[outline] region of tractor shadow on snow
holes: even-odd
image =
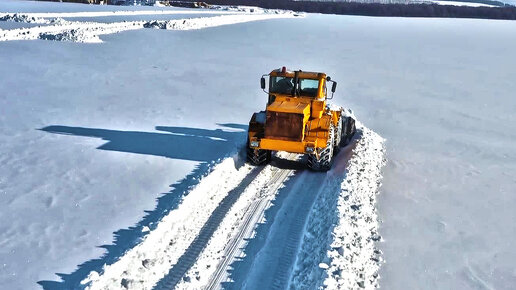
[[[210,173],[214,165],[226,157],[234,155],[239,157],[233,159],[237,168],[243,165],[245,153],[235,154],[245,143],[247,125],[235,124],[217,124],[227,130],[219,129],[213,130],[179,127],[169,127],[157,126],[155,130],[167,133],[151,132],[125,131],[63,126],[49,126],[39,130],[57,134],[98,138],[108,141],[96,149],[159,156],[174,159],[187,160],[200,162],[193,171],[181,180],[170,186],[171,190],[158,197],[156,208],[151,211],[146,211],[146,215],[134,226],[114,232],[114,244],[99,246],[105,249],[105,253],[102,257],[90,260],[82,264],[71,274],[55,273],[63,281],[37,281],[46,290],[71,289],[81,288],[80,283],[92,271],[102,272],[103,265],[114,263],[128,250],[137,245],[145,234],[141,231],[145,226],[152,230],[156,227],[159,221],[171,211],[177,208],[182,197],[198,184],[201,177]]]

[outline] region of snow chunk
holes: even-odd
[[[47,23],[48,21],[42,18],[30,16],[25,14],[13,13],[15,14],[7,14],[0,16],[0,21],[16,22],[27,23]]]

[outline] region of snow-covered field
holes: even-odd
[[[0,22],[0,98],[0,280],[0,289],[61,289],[98,285],[152,287],[153,281],[186,289],[222,281],[225,288],[258,288],[257,281],[283,287],[304,285],[379,286],[389,289],[511,289],[516,283],[516,255],[511,242],[516,236],[516,199],[515,72],[516,26],[510,21],[352,17],[308,14],[303,17],[267,11],[211,11],[152,7],[122,7],[131,13],[104,13],[121,7],[14,1],[0,1],[0,15],[18,13],[44,19],[45,23]],[[246,125],[252,113],[263,108],[266,97],[259,89],[258,76],[282,65],[296,69],[325,71],[340,83],[334,102],[352,109],[365,126],[352,145],[338,155],[340,160],[329,174],[312,174],[286,156],[258,172],[242,164],[237,152],[244,142]],[[84,38],[62,37],[39,37],[41,29],[53,35],[74,30],[93,27],[95,43],[76,43]],[[144,28],[147,22],[165,27],[168,20],[184,23],[198,29],[183,31]],[[378,208],[374,207],[383,156],[382,137],[386,138],[387,163],[383,171]],[[221,255],[222,240],[237,248],[225,250],[234,261]],[[275,191],[262,186],[269,176],[278,182]],[[107,30],[102,28],[119,24],[137,28]],[[320,213],[333,209],[333,214],[327,221]],[[216,274],[215,264],[224,266],[223,276]],[[363,168],[370,178],[360,178]],[[246,226],[260,220],[258,228]],[[13,39],[4,35],[25,35]],[[381,264],[379,281],[375,278]],[[162,241],[145,244],[155,238]]]

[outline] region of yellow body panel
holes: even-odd
[[[285,99],[277,98],[272,104],[267,107],[267,110],[271,111],[289,113],[308,115],[310,114],[310,107],[309,103],[304,102],[300,102],[295,98],[283,98]]]
[[[306,136],[309,137],[324,139],[325,140],[324,144],[321,144],[322,147],[326,146],[326,138],[327,140],[331,121],[331,116],[329,115],[325,115],[318,119],[313,119],[308,122],[306,126],[306,130],[307,130]]]
[[[321,101],[315,100],[312,103],[312,112],[311,117],[314,118],[321,118],[325,109],[326,105],[326,103],[325,101]]]

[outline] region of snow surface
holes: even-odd
[[[276,67],[324,71],[340,82],[334,102],[351,107],[362,122],[386,139],[387,163],[378,202],[382,254],[386,262],[381,266],[379,284],[386,289],[463,289],[480,288],[511,289],[516,283],[514,240],[516,171],[515,118],[516,40],[507,36],[516,34],[514,22],[482,20],[377,18],[309,14],[304,18],[275,19],[187,31],[140,29],[102,36],[103,43],[89,44],[35,40],[0,42],[0,63],[0,220],[5,221],[0,228],[0,289],[70,289],[107,264],[112,264],[156,228],[159,220],[179,207],[186,194],[224,158],[233,155],[244,142],[246,125],[252,113],[263,108],[265,99],[258,86],[258,77]],[[15,1],[1,1],[1,13],[112,11],[120,7]],[[337,266],[328,260],[319,263],[322,268]],[[129,10],[156,10],[148,7],[123,7]]]

